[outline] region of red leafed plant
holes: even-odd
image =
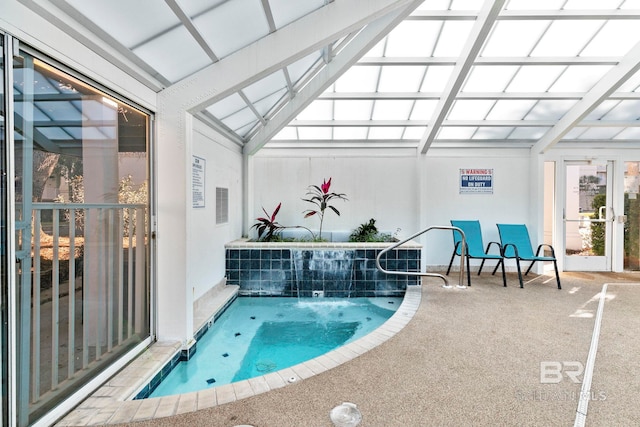
[[[259,217],[255,219],[259,222],[254,224],[251,228],[256,228],[258,235],[258,239],[265,241],[270,241],[276,237],[280,231],[285,228],[276,221],[276,217],[281,207],[282,203],[280,202],[271,215],[269,215],[263,206],[263,211],[267,217]]]
[[[322,239],[322,230],[325,211],[328,207],[340,217],[340,213],[337,208],[336,208],[328,203],[334,199],[348,200],[344,193],[340,193],[330,192],[331,182],[331,176],[327,182],[326,178],[321,186],[313,185],[308,186],[308,189],[306,195],[310,198],[303,198],[304,201],[309,202],[315,205],[318,209],[308,209],[304,211],[304,218],[308,218],[317,214],[320,219],[319,239]]]

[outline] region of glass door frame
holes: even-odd
[[[623,271],[624,251],[623,245],[624,231],[624,159],[619,152],[613,152],[587,158],[581,157],[564,156],[554,159],[556,163],[556,192],[557,198],[555,212],[555,228],[559,233],[555,233],[554,244],[558,258],[559,267],[563,271],[608,271],[619,272]],[[565,227],[565,211],[567,178],[566,173],[566,165],[571,163],[596,164],[607,164],[608,193],[607,204],[607,227],[608,237],[605,244],[605,254],[608,258],[597,268],[584,262],[579,262],[572,260],[567,265]]]

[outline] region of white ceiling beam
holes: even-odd
[[[568,111],[531,149],[532,153],[544,153],[558,143],[573,127],[584,124],[580,122],[603,101],[624,83],[640,69],[640,43],[637,43],[629,52],[617,66],[613,68],[598,81],[589,92]]]
[[[196,27],[192,20],[182,9],[176,0],[165,0],[166,3],[198,44],[214,63],[219,60],[219,59]]]
[[[457,99],[468,100],[570,100],[583,98],[586,92],[462,92],[457,95]],[[438,100],[443,94],[439,92],[332,92],[325,92],[318,96],[318,100],[426,100]],[[640,99],[640,92],[615,92],[608,97],[609,100],[636,100]]]
[[[430,120],[294,120],[288,124],[293,127],[424,127],[430,124]],[[439,127],[552,127],[559,122],[556,120],[444,120]],[[589,120],[575,124],[574,127],[617,127],[621,128],[630,127],[640,127],[640,120]]]
[[[159,93],[159,101],[176,102],[189,112],[195,113],[238,90],[276,71],[354,31],[358,30],[372,21],[412,2],[408,0],[352,0],[331,3],[303,17],[188,77],[176,83]]]
[[[617,10],[608,9],[604,10],[506,10],[501,12],[497,20],[574,20],[593,19],[597,20],[616,19],[640,19],[640,12],[637,10]],[[476,11],[440,10],[417,10],[410,15],[406,20],[417,20],[421,21],[430,20],[475,20],[477,16]]]
[[[304,109],[334,82],[360,58],[402,21],[408,14],[422,3],[420,0],[415,0],[404,7],[392,13],[369,24],[361,31],[335,56],[333,60],[322,69],[315,78],[310,81],[288,104],[259,131],[245,147],[244,153],[250,155],[254,154],[261,148]]]
[[[622,59],[622,57],[584,57],[570,56],[568,57],[479,57],[474,59],[474,65],[501,65],[499,66],[510,65],[518,66],[527,65],[617,65]],[[459,58],[457,57],[364,57],[355,65],[360,66],[378,66],[399,65],[422,66],[451,66],[456,64]]]
[[[506,0],[487,0],[479,13],[465,45],[462,50],[460,57],[462,58],[455,66],[444,90],[445,96],[441,98],[435,111],[433,117],[425,134],[421,139],[419,149],[422,154],[426,153],[436,136],[441,123],[443,122],[451,107],[460,89],[491,30]]]

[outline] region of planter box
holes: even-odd
[[[421,277],[386,274],[377,269],[375,259],[379,252],[388,247],[392,243],[351,243],[345,242],[329,243],[253,242],[246,240],[237,240],[226,245],[226,271],[227,283],[240,286],[240,295],[306,297],[316,296],[333,297],[354,297],[403,296],[407,285],[418,285]],[[421,248],[419,244],[409,242],[385,254],[381,260],[381,265],[386,269],[392,271],[420,271]]]

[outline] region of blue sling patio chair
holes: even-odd
[[[546,261],[553,262],[557,283],[557,288],[561,290],[561,285],[557,265],[557,261],[553,247],[547,244],[543,244],[539,245],[534,256],[527,227],[523,224],[497,224],[502,246],[502,254],[505,259],[515,259],[520,283],[520,288],[523,288],[523,281],[521,272],[520,261],[532,261],[525,273],[526,276],[537,261],[545,262]],[[546,247],[550,250],[551,256],[540,255],[541,251]]]
[[[485,260],[497,260],[498,262],[492,274],[495,274],[498,266],[502,266],[502,271],[503,283],[506,288],[506,279],[503,259],[501,253],[501,248],[499,242],[490,242],[485,249],[483,242],[480,223],[476,220],[451,220],[451,225],[462,230],[465,236],[467,246],[467,250],[465,255],[467,272],[468,286],[471,286],[470,273],[470,259],[482,259],[478,272],[478,276],[481,273]],[[454,248],[446,274],[448,275],[451,269],[455,256],[461,256],[462,239],[460,234],[457,230],[453,230]],[[498,245],[498,250],[501,254],[488,254],[489,250],[493,244]]]

